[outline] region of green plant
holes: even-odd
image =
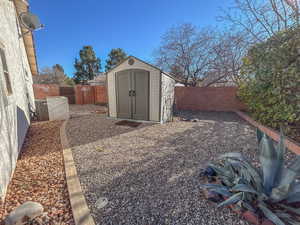
[[[228,153],[221,156],[216,163],[212,163],[208,166],[213,169],[216,173],[219,183],[201,185],[202,187],[219,194],[223,196],[226,200],[219,204],[219,207],[233,204],[243,209],[261,213],[267,218],[277,225],[292,224],[290,225],[300,224],[296,221],[295,217],[300,215],[300,210],[293,207],[293,203],[300,202],[300,183],[296,178],[300,173],[300,156],[291,164],[287,167],[284,163],[284,158],[285,150],[283,132],[281,132],[281,137],[278,146],[268,137],[259,130],[257,136],[260,152],[259,159],[261,166],[258,168],[254,166],[239,153]]]
[[[108,55],[108,60],[107,58],[106,63],[105,70],[106,72],[110,70],[120,63],[124,60],[126,59],[127,55],[123,49],[119,48],[114,48],[116,49],[112,49]]]
[[[300,119],[300,37],[300,27],[295,27],[279,32],[275,35],[262,43],[257,44],[250,48],[247,54],[244,58],[241,70],[241,78],[239,85],[239,90],[238,94],[241,99],[247,106],[253,117],[265,125],[277,129],[281,126],[285,127],[285,133],[295,138],[299,137]]]
[[[83,47],[79,52],[79,58],[80,59],[76,58],[75,59],[74,65],[75,71],[73,78],[73,79],[76,84],[83,83],[84,83],[89,80],[93,80],[95,76],[96,76],[100,73],[101,67],[101,60],[97,57],[95,52],[92,46],[83,46]]]

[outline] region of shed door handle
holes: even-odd
[[[130,97],[135,96],[136,96],[136,94],[135,90],[129,90],[129,95]]]

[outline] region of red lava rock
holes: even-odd
[[[60,141],[60,128],[62,124],[62,121],[53,121],[51,122],[38,122],[32,123],[28,132],[13,176],[8,188],[5,201],[0,207],[0,222],[14,209],[18,206],[27,201],[32,201],[40,203],[48,214],[50,220],[57,217],[57,212],[63,225],[74,225],[74,222],[71,207],[69,200],[64,168],[64,164],[62,152],[62,147]],[[67,217],[66,218],[66,214],[71,216]]]
[[[233,211],[238,214],[242,214],[241,208],[235,205],[229,205],[228,207]]]
[[[274,223],[267,219],[263,219],[265,220],[260,224],[263,225],[276,225]]]
[[[259,216],[254,213],[250,211],[247,211],[243,213],[242,216],[242,217],[250,223],[257,225],[258,225],[262,224],[260,222]],[[263,224],[266,225],[268,224]]]

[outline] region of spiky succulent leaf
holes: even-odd
[[[235,163],[236,164],[241,168],[243,167],[246,168],[245,173],[245,177],[249,182],[251,176],[253,181],[254,181],[256,188],[261,191],[262,189],[262,180],[261,175],[258,170],[254,167],[245,159],[241,153],[231,152],[232,153],[227,153],[220,156],[219,159],[227,159],[231,164]]]
[[[245,201],[244,200],[242,206],[248,210],[254,212],[257,210],[249,203]]]
[[[236,192],[246,192],[259,195],[259,194],[255,189],[248,185],[244,184],[238,184],[236,185],[230,189],[231,191]]]
[[[228,187],[224,186],[220,184],[206,184],[199,186],[202,188],[204,188],[217,193],[223,196],[228,197],[232,196],[232,194],[229,190]]]
[[[293,184],[290,191],[288,195],[285,199],[288,203],[291,203],[300,202],[300,183],[296,183],[294,184]]]
[[[283,219],[290,218],[291,218],[291,215],[281,210],[274,210],[274,212],[278,217]]]
[[[229,198],[218,205],[218,207],[221,207],[237,203],[238,201],[242,200],[243,196],[243,193],[241,192],[238,193],[233,195]]]
[[[292,188],[295,181],[295,178],[299,175],[300,171],[300,156],[297,156],[297,159],[289,166],[291,167],[285,168],[283,170],[282,177],[278,185],[274,188],[273,189],[270,197],[276,201],[280,201],[288,197],[289,193]]]
[[[285,225],[285,223],[274,213],[269,209],[267,207],[263,202],[260,202],[258,205],[259,209],[262,211],[266,218],[267,218],[275,224],[278,225]]]
[[[216,184],[210,183],[208,184],[204,184],[199,187],[208,189],[215,188],[223,188],[227,190],[229,189],[225,186],[220,184]]]
[[[300,202],[300,193],[294,193],[296,194],[289,196],[291,197],[287,197],[285,200],[288,202],[286,203],[293,203]]]
[[[257,129],[257,132],[256,132],[258,144],[260,143],[262,138],[264,134],[260,129]]]
[[[257,191],[262,192],[263,192],[263,185],[262,187],[263,182],[262,177],[259,171],[246,160],[240,161],[236,159],[231,158],[229,160],[239,164],[240,168],[242,168],[238,171],[243,174],[243,178],[249,182],[247,183],[253,183],[254,186]]]
[[[221,167],[215,164],[211,163],[208,165],[208,166],[212,168],[217,174],[218,175],[224,176],[228,174],[228,172],[223,168],[225,167]]]
[[[288,206],[284,204],[279,204],[279,206],[287,210],[288,211],[289,211],[298,215],[300,215],[300,209],[299,208],[295,208]]]
[[[287,213],[277,210],[276,211],[276,215],[280,218],[285,222],[287,222],[287,224],[292,225],[300,225],[300,222],[295,221],[291,215]]]
[[[291,225],[300,225],[300,222],[293,220],[295,219],[289,218],[285,218],[285,222],[286,220],[288,224]]]
[[[285,142],[284,136],[282,128],[280,130],[280,139],[279,143],[276,147],[276,149],[278,160],[279,165],[278,166],[277,177],[276,175],[275,186],[277,186],[280,182],[280,181],[284,175],[284,157],[286,150],[285,145],[284,141]]]
[[[240,153],[236,152],[230,152],[228,153],[222,154],[222,155],[218,157],[218,159],[231,158],[237,159],[243,161],[241,160],[245,160],[244,156]]]
[[[263,174],[263,186],[266,193],[266,194],[270,194],[275,183],[275,179],[279,168],[281,164],[279,161],[277,152],[274,147],[273,142],[273,141],[264,134],[261,140],[260,145],[260,156],[259,158],[261,163]]]

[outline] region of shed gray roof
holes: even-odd
[[[129,56],[123,60],[113,68],[110,70],[106,72],[106,74],[112,71],[118,67],[119,66],[126,61],[131,58],[135,59],[149,66],[154,68],[154,69],[158,70],[162,73],[163,73],[171,78],[175,80],[177,80],[177,79],[173,77],[173,76],[168,73],[163,71],[159,68],[158,67],[144,61],[134,56]]]

